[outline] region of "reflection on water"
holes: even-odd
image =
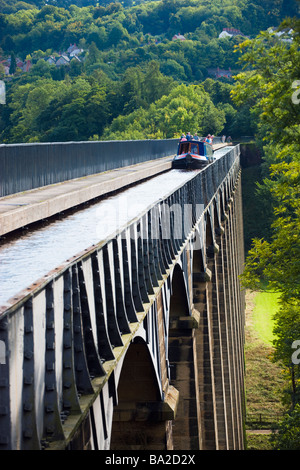
[[[7,300],[39,279],[68,259],[87,248],[107,238],[158,200],[166,196],[175,189],[194,177],[199,170],[189,172],[178,170],[172,170],[164,174],[160,175],[126,190],[119,194],[107,198],[98,203],[77,211],[63,219],[54,221],[42,228],[27,233],[7,243],[3,242],[0,248],[0,305],[4,304]]]

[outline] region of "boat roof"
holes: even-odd
[[[185,139],[182,139],[178,142],[181,143],[191,142],[196,143],[209,143],[204,141],[205,140],[193,139],[188,139],[190,140],[183,138]]]
[[[190,139],[191,140],[182,140],[179,142],[179,146],[181,144],[193,143],[194,144],[206,144],[210,145],[208,143],[203,141]]]

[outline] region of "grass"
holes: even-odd
[[[253,317],[253,325],[254,329],[263,342],[264,342],[268,345],[272,346],[274,337],[273,332],[273,322],[272,317],[276,312],[278,308],[278,299],[279,295],[273,292],[263,291],[265,292],[260,292],[255,295],[254,302],[255,305],[252,313]]]
[[[245,381],[247,418],[263,416],[267,418],[269,428],[270,422],[276,424],[277,419],[281,417],[284,411],[284,407],[282,403],[282,391],[285,385],[280,365],[271,361],[273,349],[272,344],[273,333],[272,332],[272,316],[276,307],[277,298],[276,294],[264,295],[265,293],[255,293],[248,291],[246,293],[246,315],[245,338]],[[270,450],[269,434],[253,434],[247,431],[247,448],[253,450]],[[257,429],[261,425],[256,425]]]
[[[260,433],[256,434],[247,433],[247,450],[272,450],[272,447],[269,438],[269,434],[262,434],[264,433],[258,434]]]

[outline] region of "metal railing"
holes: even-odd
[[[0,145],[0,197],[56,183],[86,176],[167,156],[175,155],[177,149],[178,139],[166,139],[161,140],[121,141],[95,141],[54,143],[4,144]]]
[[[98,244],[77,255],[26,289],[23,294],[0,308],[0,339],[2,359],[0,365],[0,449],[40,449],[44,438],[52,440],[65,440],[63,425],[68,415],[81,416],[81,397],[95,393],[93,379],[97,378],[98,387],[102,387],[112,370],[109,362],[115,360],[118,349],[123,347],[123,335],[130,334],[132,325],[139,325],[136,312],[143,312],[143,303],[149,303],[149,296],[182,245],[202,214],[197,213],[197,204],[207,209],[216,194],[222,192],[223,204],[228,203],[239,173],[239,147],[234,147],[187,183],[177,188],[163,200],[159,200],[109,240]],[[180,220],[171,219],[170,235],[165,238],[161,221],[167,208],[175,205],[182,208]],[[185,207],[191,208],[186,219]]]

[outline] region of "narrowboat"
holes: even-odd
[[[178,147],[177,154],[174,158],[172,162],[172,168],[177,169],[196,169],[201,168],[214,161],[212,145],[208,143],[200,141],[194,140],[183,140],[179,142]]]

